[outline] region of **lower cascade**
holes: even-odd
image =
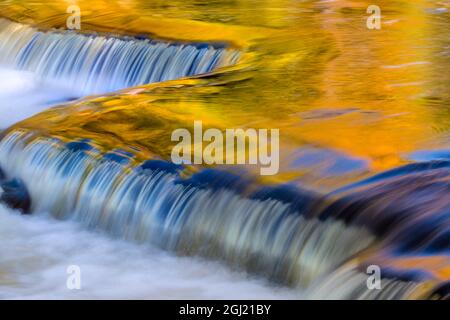
[[[198,255],[224,261],[229,264],[265,276],[273,281],[294,286],[306,287],[313,280],[339,265],[347,258],[369,246],[375,239],[365,228],[351,226],[331,218],[324,221],[306,217],[286,203],[271,199],[261,200],[242,196],[233,189],[201,186],[187,182],[181,182],[176,172],[146,165],[131,167],[105,157],[99,157],[86,143],[68,144],[52,139],[39,138],[27,143],[31,136],[25,132],[14,132],[0,142],[0,166],[9,174],[24,181],[31,195],[33,212],[49,212],[58,219],[74,219],[89,228],[104,230],[113,236],[139,242],[148,242],[182,255]]]
[[[372,216],[376,210],[366,208],[352,209],[352,201],[358,201],[358,192],[350,193],[335,200],[328,199],[337,195],[322,196],[306,192],[297,196],[295,203],[287,201],[266,187],[249,195],[244,195],[245,184],[239,178],[206,169],[188,179],[179,177],[180,167],[158,160],[150,160],[137,165],[131,165],[131,159],[119,151],[104,154],[83,140],[66,143],[58,139],[39,137],[30,132],[18,130],[6,135],[0,143],[0,165],[10,178],[14,177],[24,182],[32,200],[31,212],[48,212],[58,219],[69,219],[79,222],[89,229],[101,230],[114,237],[141,243],[149,243],[181,255],[197,255],[224,262],[229,265],[263,276],[277,283],[305,289],[309,297],[378,299],[401,298],[416,294],[426,277],[402,276],[400,271],[391,272],[391,276],[383,280],[384,291],[367,291],[366,282],[367,276],[362,264],[350,267],[346,264],[374,245],[385,247],[382,252],[392,252],[393,258],[402,256],[395,238],[406,236],[404,228],[395,228],[394,219],[391,223],[390,235],[380,234],[374,222],[383,223],[383,217]],[[440,231],[436,231],[436,237],[419,240],[422,235],[416,234],[416,242],[426,247],[439,241],[442,250],[449,250],[440,239]],[[445,165],[424,167],[419,172],[437,167],[447,169]],[[325,295],[328,286],[340,289]],[[408,248],[410,253],[422,250],[417,246]],[[369,198],[371,190],[361,193]],[[410,232],[416,227],[412,224],[408,227]],[[395,179],[395,172],[386,175]],[[410,169],[413,175],[418,170]]]

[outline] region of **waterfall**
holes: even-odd
[[[243,178],[214,169],[203,169],[186,179],[181,173],[182,167],[160,160],[137,161],[132,154],[122,150],[100,151],[87,140],[65,142],[60,139],[43,137],[27,130],[15,130],[4,136],[0,142],[0,166],[7,178],[18,178],[25,184],[31,198],[32,210],[35,214],[48,213],[58,219],[75,221],[89,229],[104,232],[112,237],[145,244],[151,244],[180,255],[206,257],[261,276],[280,284],[303,289],[305,298],[354,299],[404,299],[441,293],[435,286],[440,284],[427,269],[396,269],[389,266],[389,259],[434,254],[448,255],[448,184],[448,163],[435,163],[420,167],[412,165],[402,168],[407,174],[403,176],[388,172],[383,174],[387,180],[371,178],[358,184],[364,188],[337,196],[339,192],[323,195],[280,186],[256,188]],[[381,290],[369,290],[364,266],[371,262],[382,267]],[[392,199],[390,189],[404,190]],[[437,189],[431,193],[425,192],[429,187]],[[434,285],[423,285],[429,281]]]
[[[197,183],[201,178],[181,179],[175,168],[158,160],[148,161],[138,166],[131,166],[123,154],[115,153],[104,155],[84,141],[65,143],[57,139],[37,138],[27,131],[15,131],[4,138],[0,144],[0,165],[9,176],[17,177],[24,181],[31,195],[33,212],[48,212],[60,219],[73,219],[92,229],[98,229],[106,232],[112,236],[142,243],[150,243],[182,255],[198,255],[226,262],[232,266],[262,275],[278,283],[301,287],[307,287],[311,281],[335,268],[348,258],[366,248],[374,241],[374,237],[363,227],[354,227],[331,218],[324,221],[306,216],[289,204],[275,199],[244,196],[235,188],[219,187],[227,184],[221,175],[217,181],[210,175],[206,180],[213,180],[210,184]],[[308,206],[306,202],[296,206]]]
[[[0,64],[16,69],[32,72],[46,81],[61,84],[69,88],[79,96],[115,91],[120,89],[157,82],[171,80],[210,72],[218,68],[235,64],[239,56],[239,52],[222,46],[215,46],[202,43],[194,44],[173,43],[128,37],[118,37],[82,34],[71,31],[40,31],[32,27],[0,19]]]
[[[423,290],[424,294],[429,293],[421,288],[421,284],[413,281],[407,281],[391,278],[382,278],[380,282],[380,289],[367,290],[367,274],[358,270],[358,268],[350,264],[342,267],[316,282],[308,289],[305,295],[310,299],[317,299],[334,300],[338,299],[351,300],[397,300],[406,299],[414,296]]]

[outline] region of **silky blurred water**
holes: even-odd
[[[62,88],[55,85],[51,85],[42,81],[31,72],[21,71],[0,67],[0,130],[8,127],[21,120],[25,119],[46,109],[53,105],[62,103],[70,100],[74,98],[68,89]]]
[[[44,216],[22,216],[15,212],[0,205],[0,299],[165,299],[249,299],[290,299],[298,297],[299,293],[292,290],[277,288],[262,280],[253,278],[245,273],[234,272],[219,264],[200,259],[177,257],[149,246],[140,246],[109,238],[95,232],[87,232],[77,224],[69,221],[61,222]],[[69,290],[66,285],[68,277],[67,268],[71,265],[78,265],[81,270],[81,290]]]
[[[221,40],[222,36],[244,45],[248,66],[195,84],[195,89],[181,86],[160,91],[126,96],[112,96],[95,102],[96,108],[86,109],[82,103],[73,108],[61,109],[61,117],[49,112],[27,121],[27,128],[43,129],[52,135],[71,139],[92,138],[107,148],[140,147],[164,158],[170,148],[170,134],[174,128],[196,119],[211,120],[211,126],[281,128],[281,172],[272,182],[306,186],[325,192],[372,174],[397,167],[409,162],[448,159],[449,109],[449,1],[417,0],[378,1],[383,15],[381,31],[366,28],[367,8],[374,1],[291,1],[287,0],[199,1],[84,1],[80,3],[87,29],[103,25],[102,31],[137,34],[149,32],[176,34],[193,41],[210,37]],[[199,259],[176,257],[153,248],[129,244],[92,231],[84,231],[71,221],[57,222],[45,216],[25,217],[2,207],[0,213],[0,298],[297,298],[300,294],[253,278],[247,274],[234,272],[219,264]],[[0,130],[61,101],[72,98],[70,93],[38,80],[33,73],[14,70],[0,70]],[[66,1],[49,0],[44,7],[40,1],[11,1],[6,2],[21,22],[42,23],[48,27],[64,26]],[[422,196],[407,196],[414,184],[407,180],[406,184],[383,195],[387,199],[381,206],[390,204],[395,212],[397,195],[405,195],[405,201],[433,199],[421,206],[411,205],[418,215],[433,218],[436,213],[446,215],[432,206],[443,189],[424,188]],[[442,254],[443,266],[435,263],[436,257],[417,254],[414,258],[396,261],[401,267],[434,271],[444,280],[448,278],[448,250]],[[83,291],[68,291],[65,285],[68,264],[79,264],[82,269]],[[317,291],[316,297],[341,297],[348,278],[331,275],[332,283]],[[47,180],[55,189],[67,182],[50,174]],[[365,275],[358,272],[353,288],[365,288]],[[383,221],[389,214],[380,209],[380,214],[371,222]],[[179,28],[177,19],[195,21]],[[154,19],[157,23],[146,25],[140,18]],[[232,33],[230,27],[249,27]],[[310,257],[317,258],[317,250],[310,250]],[[371,207],[361,205],[355,214]],[[202,30],[196,23],[205,23]],[[9,13],[3,4],[2,12]]]

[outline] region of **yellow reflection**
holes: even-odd
[[[216,76],[183,80],[149,86],[104,98],[90,99],[66,108],[51,110],[22,123],[18,127],[40,128],[48,133],[69,137],[93,137],[107,146],[113,142],[139,146],[148,153],[167,157],[170,153],[170,132],[178,126],[188,127],[195,119],[221,129],[238,127],[279,128],[280,132],[283,168],[278,176],[269,179],[275,182],[295,179],[309,183],[300,170],[289,166],[290,155],[305,145],[336,150],[350,156],[367,160],[370,171],[381,171],[406,162],[405,155],[419,148],[425,148],[448,129],[448,66],[448,45],[445,38],[449,28],[448,14],[436,11],[442,4],[426,1],[376,1],[382,11],[382,30],[369,30],[366,26],[366,9],[373,1],[292,1],[287,0],[197,1],[106,1],[91,1],[79,0],[82,13],[82,32],[97,31],[127,34],[145,34],[161,38],[198,41],[223,41],[240,48],[245,55],[238,66],[217,71]],[[26,23],[37,24],[43,28],[54,27],[64,28],[68,1],[13,1],[0,3],[2,15]],[[331,183],[340,184],[348,180],[337,179]]]

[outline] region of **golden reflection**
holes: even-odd
[[[409,162],[408,154],[415,151],[438,148],[448,143],[450,120],[450,58],[448,35],[450,30],[449,1],[405,0],[376,0],[382,11],[382,30],[369,30],[366,25],[367,9],[373,0],[315,1],[271,0],[208,0],[186,1],[141,0],[95,1],[80,0],[75,3],[82,9],[81,32],[135,35],[183,41],[221,42],[240,50],[243,54],[237,64],[205,75],[125,89],[119,92],[89,97],[50,109],[17,124],[8,130],[29,129],[64,140],[92,139],[96,147],[108,150],[120,148],[133,153],[137,162],[153,157],[169,159],[174,144],[171,140],[172,131],[181,128],[192,129],[194,121],[202,120],[204,128],[235,128],[280,129],[281,171],[275,176],[258,177],[262,183],[277,183],[290,182],[325,192],[375,173]],[[10,0],[0,3],[0,16],[44,29],[56,28],[64,29],[67,17],[66,8],[72,1]],[[448,281],[450,277],[449,257],[440,255],[394,256],[390,252],[384,257],[378,242],[352,260],[352,265],[375,261],[385,267],[404,270],[424,270],[431,274],[432,281]],[[306,151],[321,152],[322,160],[332,162],[334,157],[344,158],[360,169],[342,173],[317,170],[322,164],[300,165],[299,160]],[[420,288],[411,293],[410,298],[424,298],[434,284],[423,281]],[[183,174],[187,175],[198,168],[189,167]],[[247,168],[256,176],[259,168]],[[394,193],[392,201],[396,201],[399,195]]]

